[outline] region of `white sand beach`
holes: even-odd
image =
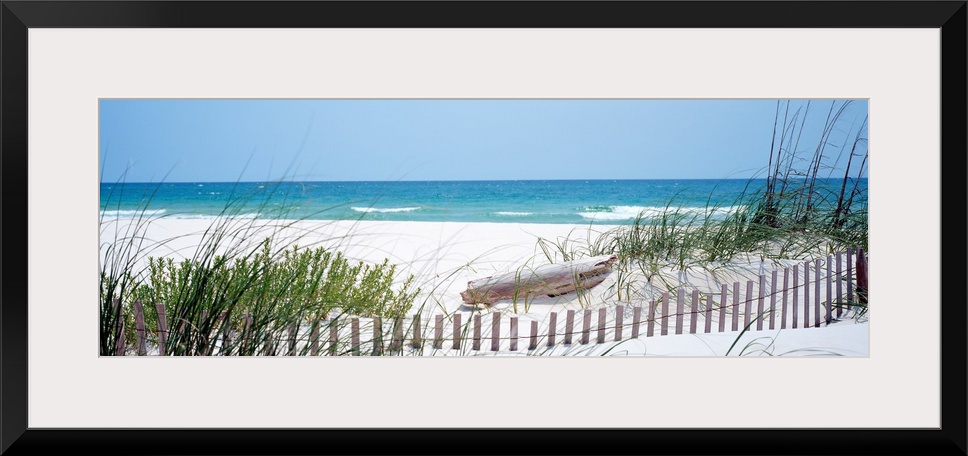
[[[612,270],[605,281],[583,292],[500,301],[489,306],[469,306],[460,297],[470,281],[550,263],[538,242],[542,238],[548,246],[565,246],[565,251],[578,250],[614,226],[588,225],[493,223],[342,221],[272,221],[235,220],[226,225],[241,228],[236,241],[221,243],[226,246],[259,243],[268,235],[279,245],[322,246],[344,252],[351,259],[380,264],[385,258],[401,266],[400,279],[411,273],[422,291],[411,312],[421,314],[423,338],[427,341],[416,355],[503,356],[549,355],[604,356],[869,356],[868,316],[858,319],[849,311],[828,325],[795,329],[792,305],[784,323],[780,318],[780,297],[771,304],[778,310],[758,331],[755,323],[744,333],[742,317],[737,332],[728,316],[720,327],[718,308],[706,312],[706,302],[698,303],[695,323],[685,314],[681,323],[672,314],[664,331],[660,322],[648,328],[646,308],[670,289],[685,289],[685,313],[691,309],[691,290],[715,297],[725,283],[732,294],[733,283],[740,282],[743,294],[748,281],[758,282],[761,275],[772,281],[772,271],[778,271],[778,281],[782,281],[783,269],[805,261],[762,261],[758,258],[742,258],[707,269],[689,266],[684,272],[670,263],[649,280],[639,269]],[[148,256],[180,258],[191,257],[204,234],[214,224],[212,219],[159,218],[146,226],[143,233],[148,241]],[[454,349],[452,325],[454,315],[458,315],[468,338],[474,315],[481,315],[483,345],[474,350],[469,340]],[[131,219],[104,220],[101,237],[108,239],[130,226]],[[574,311],[574,337],[571,344],[561,344],[568,311]],[[826,303],[828,282],[821,280],[809,289],[811,303],[822,297]],[[500,313],[500,345],[494,351],[490,339],[495,313]],[[556,314],[557,345],[546,345],[549,317]],[[642,307],[639,337],[632,338],[633,308]],[[435,316],[443,315],[442,343],[433,344]],[[510,318],[517,318],[517,346],[511,347]],[[617,306],[623,306],[621,341],[616,336]],[[532,323],[537,322],[539,341],[530,351]],[[669,312],[675,314],[677,295],[670,295]],[[626,292],[620,301],[616,292],[620,285]],[[802,302],[796,313],[802,327]],[[601,317],[605,317],[602,332],[597,329]],[[762,302],[768,309],[772,301],[767,296]],[[813,309],[806,316],[814,323]],[[585,317],[593,318],[585,329]],[[707,317],[711,333],[705,333]]]

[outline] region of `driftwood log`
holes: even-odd
[[[611,269],[611,265],[618,259],[616,255],[587,258],[561,263],[544,265],[532,268],[525,268],[509,273],[470,281],[466,290],[459,293],[466,304],[492,304],[503,299],[523,298],[529,295],[543,294],[555,296],[575,291],[588,289],[604,281]]]

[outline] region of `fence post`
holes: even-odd
[[[711,322],[712,314],[712,310],[714,302],[713,299],[712,294],[707,294],[706,296],[707,300],[706,301],[705,316],[704,333],[710,333],[712,328],[712,320]]]
[[[253,318],[250,313],[246,312],[243,316],[244,320],[242,343],[245,349],[250,349],[251,331],[251,327],[253,322]],[[251,353],[256,353],[253,349]],[[240,353],[243,351],[240,349]]]
[[[134,301],[135,320],[137,339],[137,352],[138,356],[143,356],[147,354],[146,343],[146,333],[142,303],[139,301]]]
[[[420,314],[415,314],[413,320],[413,334],[411,342],[411,346],[416,349],[423,347],[422,346],[422,342],[421,321]]]
[[[601,344],[605,342],[605,332],[606,328],[607,312],[606,308],[603,307],[599,309],[598,316],[598,324],[597,343]]]
[[[677,291],[676,317],[676,321],[675,334],[682,334],[683,330],[684,306],[684,298],[685,290],[680,287]]]
[[[297,339],[298,331],[298,323],[293,322],[290,326],[288,335],[289,337],[289,345],[288,356],[295,356],[296,354]]]
[[[115,356],[125,356],[125,337],[124,316],[121,310],[120,301],[116,299],[113,300],[114,308],[114,313],[116,316],[116,335]]]
[[[825,318],[825,324],[829,325],[832,319],[832,304],[833,306],[832,295],[832,256],[828,255],[826,258],[826,295]]]
[[[773,269],[771,277],[770,298],[770,306],[769,310],[770,314],[769,325],[769,329],[771,330],[775,329],[776,311],[776,303],[777,285],[778,271]]]
[[[376,315],[372,320],[373,343],[372,356],[382,356],[383,352],[383,328],[382,317]]]
[[[720,304],[719,315],[718,329],[720,333],[725,332],[726,314],[726,310],[728,306],[728,284],[721,284]]]
[[[339,329],[338,324],[338,318],[332,318],[329,323],[329,354],[332,356],[336,356],[338,353],[338,333]]]
[[[854,282],[853,265],[853,261],[852,257],[853,253],[853,247],[847,249],[846,256],[847,268],[846,272],[847,278],[847,294],[846,299],[848,306],[852,307],[853,301],[853,288]]]
[[[660,329],[660,335],[668,335],[669,311],[669,293],[664,291],[662,298],[662,321]]]
[[[390,348],[392,354],[398,352],[402,349],[403,339],[403,315],[399,315],[394,318],[392,326],[392,331]]]
[[[738,331],[739,327],[739,319],[740,282],[734,282],[733,287],[733,297],[732,316],[731,321],[732,325],[731,327],[732,331]]]
[[[757,315],[756,322],[757,320],[756,329],[762,331],[763,327],[764,316],[765,318],[764,312],[765,300],[764,302],[765,294],[766,280],[765,275],[760,274],[759,279],[759,285],[757,295]]]
[[[317,356],[319,352],[319,319],[314,320],[311,328],[310,341],[310,356]]]
[[[221,355],[229,355],[231,351],[231,347],[233,338],[231,323],[229,316],[228,318],[229,311],[226,310],[221,313],[220,324],[222,328],[222,344],[219,351]]]
[[[843,313],[843,305],[844,301],[843,290],[843,283],[842,252],[839,251],[835,253],[836,257],[836,292],[837,310],[836,315],[839,319]]]
[[[589,342],[590,328],[592,312],[591,309],[585,309],[583,313],[582,333],[581,342],[583,344],[588,344]]]
[[[690,334],[694,334],[697,332],[697,328],[699,311],[699,306],[700,298],[698,289],[692,291],[692,307],[690,313]]]
[[[461,322],[461,314],[455,313],[453,316],[453,323],[452,346],[453,350],[459,350],[461,345],[461,337],[462,333]]]
[[[794,264],[792,272],[793,280],[793,288],[792,311],[792,328],[794,329],[798,328],[798,306],[799,284],[799,275],[798,264]]]
[[[821,290],[821,259],[815,259],[815,283],[814,314],[814,327],[819,327],[820,325]]]
[[[164,304],[159,302],[155,304],[158,317],[158,337],[159,353],[162,357],[167,355],[166,343],[168,331],[166,317],[166,312]]]
[[[202,347],[201,351],[196,350],[196,354],[201,355],[207,354],[208,350],[208,332],[202,332],[202,328],[206,325],[206,321],[208,317],[208,310],[203,310],[200,317],[199,324],[193,328],[200,334],[199,338],[201,342]]]
[[[517,351],[518,347],[518,317],[512,316],[510,319],[510,344],[509,349],[512,351]]]
[[[789,274],[789,269],[785,267],[784,271],[782,293],[783,293],[781,301],[780,328],[783,329],[787,329],[788,304]]]
[[[618,341],[622,340],[623,333],[624,319],[624,305],[618,305],[616,308],[615,326],[615,330],[614,341]]]
[[[547,346],[551,347],[555,345],[556,332],[557,312],[551,312],[549,319],[548,338]]]
[[[473,320],[473,326],[474,324],[473,333],[473,341],[472,350],[480,350],[481,342],[481,314],[475,314]]]
[[[634,339],[637,339],[639,337],[640,331],[641,318],[642,308],[641,306],[635,306],[633,309],[632,335],[630,336]]]
[[[806,328],[810,326],[809,319],[811,302],[810,295],[810,261],[806,261],[803,265],[804,271],[804,300],[803,323],[802,327]]]
[[[530,329],[531,329],[530,333],[530,337],[529,350],[533,350],[536,349],[538,342],[538,322],[532,319]]]
[[[656,320],[656,310],[658,306],[658,301],[654,300],[649,307],[647,318],[647,330],[646,334],[648,338],[654,336],[654,332]]]
[[[572,336],[574,325],[574,319],[575,311],[570,309],[566,312],[566,327],[564,343],[567,344],[572,344]]]
[[[866,254],[862,248],[858,248],[857,265],[857,288],[858,302],[863,305],[866,305],[868,301],[868,278],[869,280],[868,271],[868,259]]]
[[[360,322],[359,317],[353,317],[351,320],[351,356],[360,356],[361,352]]]
[[[501,312],[494,312],[492,320],[491,337],[491,351],[499,351],[500,341],[500,328]]]
[[[744,305],[744,319],[743,328],[749,328],[751,321],[752,308],[752,304],[753,298],[752,293],[754,285],[754,281],[748,280],[746,290],[746,297]]]
[[[443,341],[443,314],[435,314],[435,320],[434,339],[432,345],[434,349],[441,349]]]

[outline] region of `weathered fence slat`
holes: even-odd
[[[120,302],[118,299],[113,300],[114,310],[114,314],[116,317],[116,322],[115,329],[116,333],[115,356],[123,356],[125,353],[125,337],[124,316],[121,311]]]
[[[846,289],[847,293],[846,300],[849,309],[853,302],[853,278],[855,277],[853,271],[853,248],[848,248],[846,252]]]
[[[792,328],[794,329],[798,328],[798,306],[799,284],[799,273],[798,264],[794,264],[792,272],[793,279],[792,312]]]
[[[225,355],[229,355],[231,351],[234,336],[230,319],[228,316],[229,311],[223,311],[221,319],[222,335],[222,344],[220,350],[220,354]]]
[[[820,324],[821,293],[821,259],[815,259],[815,287],[814,292],[815,296],[814,301],[814,326],[819,328]]]
[[[462,328],[461,327],[461,314],[455,313],[453,316],[453,327],[452,344],[452,348],[456,350],[460,349],[461,343]]]
[[[208,334],[206,331],[202,331],[202,328],[206,326],[206,322],[208,314],[208,311],[204,310],[201,313],[200,323],[199,323],[198,327],[192,328],[196,330],[195,331],[200,333],[201,350],[196,350],[196,354],[203,355],[207,354],[208,348]]]
[[[353,317],[351,321],[351,352],[353,356],[358,356],[361,354],[360,321],[359,317]]]
[[[155,305],[158,321],[158,338],[159,354],[163,356],[167,355],[166,344],[168,331],[166,317],[166,310],[163,303],[156,303]]]
[[[605,343],[605,335],[606,325],[607,311],[604,307],[599,309],[598,316],[598,329],[596,342],[599,344]]]
[[[770,314],[769,323],[769,329],[771,330],[775,329],[776,311],[776,303],[777,285],[778,271],[773,269],[771,277],[770,298],[770,306],[769,310]]]
[[[298,324],[293,322],[290,326],[288,333],[288,356],[295,356],[296,354]]]
[[[720,302],[719,315],[718,330],[720,333],[725,332],[726,317],[726,313],[728,305],[728,299],[727,295],[728,291],[728,285],[722,283],[720,294]]]
[[[500,341],[500,330],[501,312],[494,312],[493,317],[491,331],[491,351],[499,351]]]
[[[633,312],[632,333],[631,338],[639,338],[641,319],[642,309],[641,305],[633,307]]]
[[[443,344],[443,314],[435,314],[434,333],[434,337],[432,345],[434,349],[441,349]]]
[[[393,332],[391,338],[391,343],[390,348],[391,352],[399,352],[402,348],[404,336],[403,335],[404,331],[403,324],[403,316],[398,316],[394,319],[393,326]]]
[[[866,305],[868,301],[868,288],[869,284],[868,263],[868,258],[863,248],[858,248],[857,265],[857,279],[856,290],[858,297],[858,302],[862,305]]]
[[[788,307],[789,272],[789,268],[784,268],[781,305],[780,324],[780,329],[787,329]]]
[[[137,352],[138,356],[143,356],[147,354],[146,343],[146,331],[144,319],[144,315],[142,303],[139,301],[135,301],[134,303],[135,323],[137,339]]]
[[[510,351],[518,351],[518,317],[512,316],[510,319],[510,345],[509,347]]]
[[[662,320],[661,324],[660,335],[668,335],[669,315],[669,292],[664,292],[662,298]]]
[[[328,351],[331,356],[336,356],[338,353],[338,342],[339,332],[338,319],[334,318],[329,321],[329,344]]]
[[[677,291],[676,315],[676,319],[675,334],[682,334],[683,330],[684,308],[684,302],[685,290],[680,287]]]
[[[243,328],[243,332],[242,345],[246,350],[250,350],[251,348],[250,344],[252,327],[253,321],[253,317],[250,313],[246,312],[243,316],[244,322]]]
[[[411,346],[416,349],[421,348],[423,344],[422,340],[422,336],[421,321],[420,314],[415,314],[413,317],[413,329],[411,341]]]
[[[809,319],[811,303],[810,294],[810,261],[806,261],[803,265],[804,273],[804,280],[803,323],[802,327],[806,328],[810,326]]]
[[[528,349],[533,350],[537,348],[538,342],[538,322],[532,319],[530,327],[530,341]]]
[[[749,328],[751,322],[752,310],[753,292],[754,282],[751,280],[747,280],[746,293],[744,307],[744,319],[743,328]]]
[[[836,315],[839,319],[843,313],[843,304],[844,300],[843,295],[843,283],[842,252],[838,251],[836,254],[836,292],[837,310]]]
[[[689,313],[690,317],[690,329],[689,333],[694,335],[697,331],[697,327],[699,311],[699,299],[700,295],[698,290],[693,290],[692,294],[691,309]]]
[[[373,343],[372,356],[381,356],[383,353],[383,327],[382,318],[376,315],[372,320],[372,324],[373,338],[372,336]]]
[[[314,321],[311,329],[310,342],[310,356],[317,356],[319,352],[319,321]]]
[[[624,312],[625,306],[623,305],[616,306],[615,329],[614,341],[618,341],[622,340],[623,335],[624,317]]]
[[[475,314],[473,320],[473,337],[472,350],[480,350],[481,344],[481,314]]]
[[[658,305],[658,301],[653,301],[649,306],[647,318],[647,337],[654,337],[654,332],[656,320],[656,309]]]
[[[551,347],[555,345],[556,328],[557,316],[557,312],[552,312],[549,317],[548,338],[547,346]]]
[[[825,322],[829,325],[832,319],[832,307],[833,303],[832,298],[832,256],[828,255],[826,259],[826,295],[825,318]]]
[[[704,329],[704,333],[710,333],[712,328],[712,314],[713,306],[714,302],[712,294],[707,294],[706,297],[705,320]]]
[[[581,344],[588,344],[589,342],[592,312],[591,309],[585,309],[583,313]]]
[[[575,310],[568,310],[566,314],[566,323],[564,343],[567,344],[572,344],[572,336],[574,328],[574,320]]]
[[[765,296],[766,280],[765,275],[759,275],[759,285],[757,293],[757,301],[756,330],[762,330],[765,316],[764,312],[765,302]]]
[[[732,314],[731,323],[732,323],[731,330],[734,331],[739,331],[739,315],[740,293],[740,282],[734,282],[733,287],[733,305],[731,310]]]

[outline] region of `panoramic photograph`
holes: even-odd
[[[455,356],[466,357],[589,356],[678,357],[869,356],[868,262],[868,101],[861,99],[104,99],[99,100],[99,355],[104,356]]]

